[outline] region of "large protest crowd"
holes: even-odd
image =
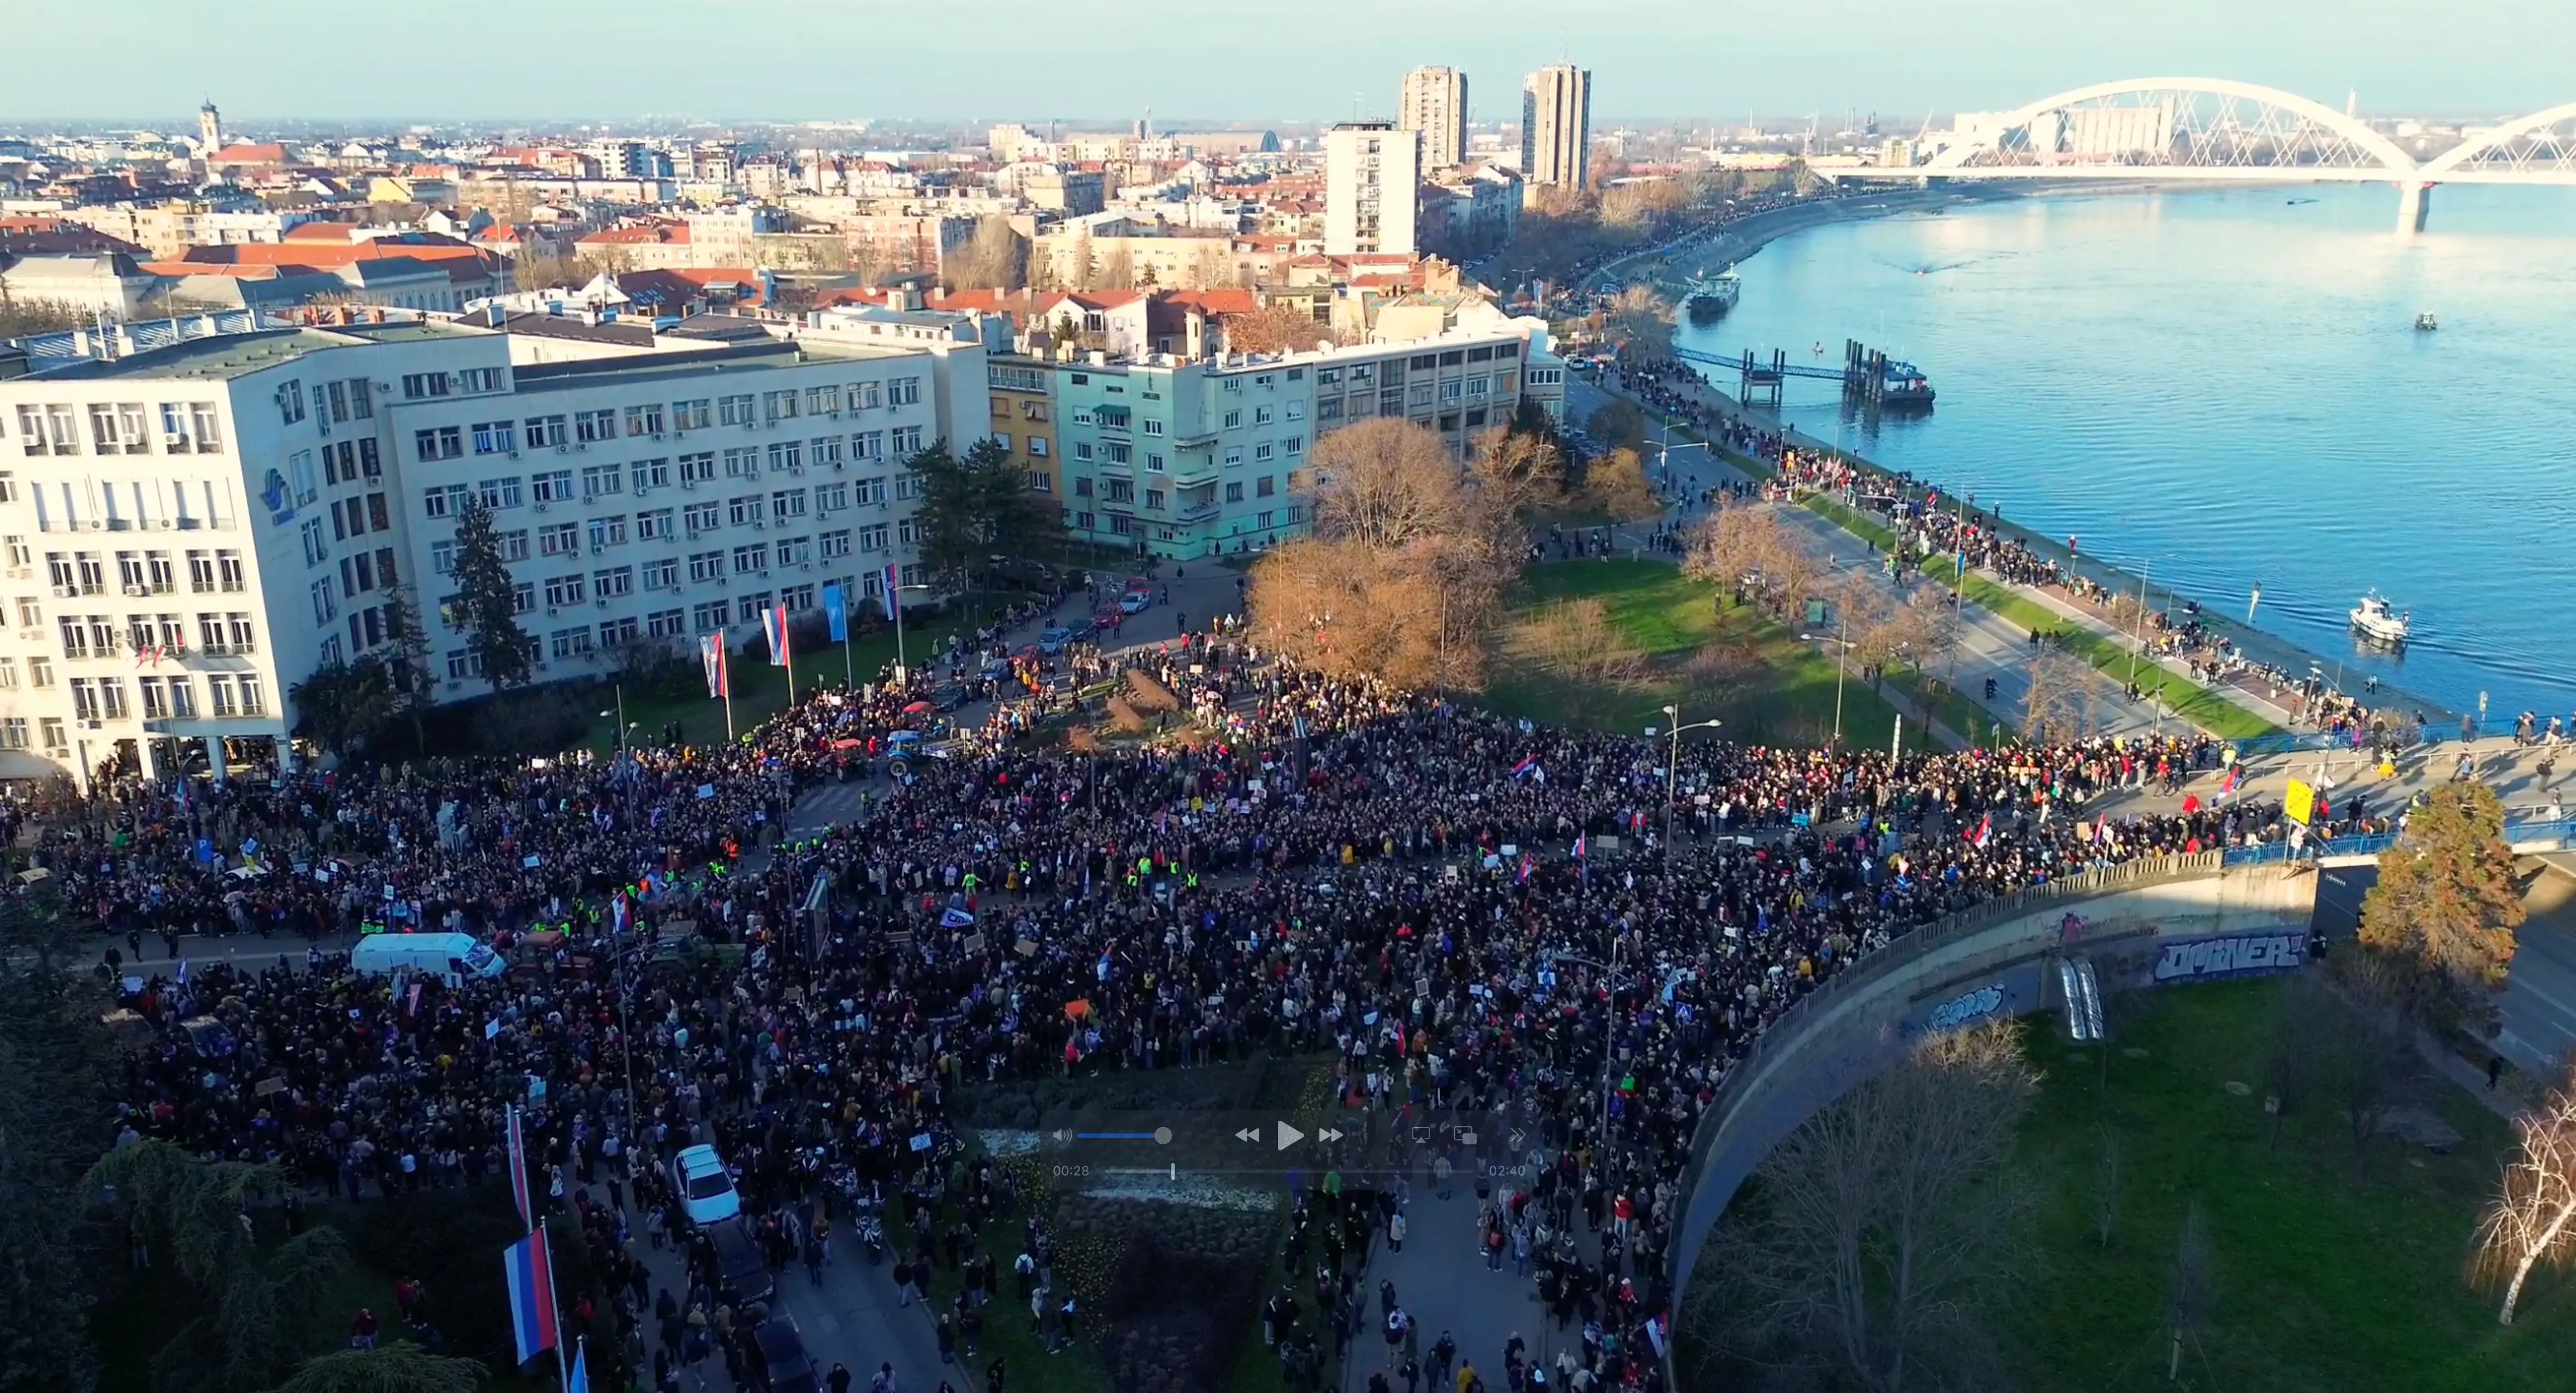
[[[718,1143],[751,1210],[790,1255],[874,1196],[912,1216],[914,1274],[972,1264],[950,1226],[1003,1213],[1012,1192],[951,1128],[952,1095],[988,1081],[1241,1060],[1257,1053],[1327,1053],[1342,1106],[1515,1112],[1548,1140],[1543,1176],[1490,1194],[1483,1239],[1586,1331],[1575,1385],[1659,1387],[1666,1250],[1695,1119],[1765,1023],[1860,953],[1979,900],[2113,861],[2282,837],[2277,803],[2180,797],[2180,782],[2226,757],[2202,736],[1939,754],[1773,748],[1570,733],[1279,664],[1223,625],[1130,657],[1176,696],[1192,739],[1086,753],[994,738],[958,741],[933,758],[890,737],[920,722],[915,692],[879,686],[807,699],[726,746],[563,762],[305,771],[220,787],[120,788],[88,829],[56,834],[44,849],[68,901],[95,913],[144,1034],[129,1047],[118,1129],[217,1156],[276,1161],[310,1184],[350,1198],[469,1183],[503,1172],[503,1105],[518,1102],[549,1193],[583,1202],[596,1272],[649,1331],[637,1241],[678,1234],[656,1160],[695,1140]],[[305,945],[417,928],[470,930],[515,964],[505,976],[398,988]],[[1019,1214],[1022,1298],[1052,1337],[1079,1333],[1040,1216]],[[1339,1281],[1284,1284],[1308,1331],[1327,1329],[1396,1216],[1373,1214]],[[782,837],[799,792],[836,779],[863,782],[864,811],[843,825]],[[699,1288],[657,1355],[631,1347],[629,1366],[669,1387],[722,1295]],[[281,955],[175,965],[179,933],[273,937]],[[2325,809],[2312,836],[2383,827],[2356,804]],[[709,951],[654,950],[683,920]],[[1604,1057],[1622,1080],[1603,1105]]]

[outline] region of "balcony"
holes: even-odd
[[[1176,525],[1193,525],[1214,520],[1222,514],[1222,505],[1214,500],[1182,504],[1173,512],[1173,520]]]

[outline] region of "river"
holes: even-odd
[[[1916,419],[1847,416],[1831,383],[1792,383],[1784,414],[1801,430],[2004,509],[2006,519],[2062,540],[2241,619],[2260,585],[2255,625],[2341,665],[2347,690],[2371,674],[2460,711],[2490,693],[2492,714],[2570,712],[2576,682],[2576,190],[2445,187],[2435,192],[2430,231],[2401,239],[2391,188],[2328,186],[2034,198],[1823,226],[1783,237],[1741,264],[1742,301],[1716,326],[1680,328],[1679,344],[1728,357],[1786,346],[1794,361],[1838,365],[1848,336],[1918,363],[1938,388],[1938,408]],[[2372,588],[2413,617],[2414,641],[2393,657],[2357,644],[2346,614]],[[2419,310],[2439,316],[2436,333],[2413,328]],[[1715,386],[1734,392],[1734,374],[1709,368]]]

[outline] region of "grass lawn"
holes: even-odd
[[[2357,1162],[2338,1115],[2294,1109],[2276,1149],[2267,1148],[2258,1068],[2277,982],[2242,982],[2160,990],[2116,999],[2109,1091],[2100,1088],[2097,1054],[2071,1049],[2053,1027],[2032,1032],[2031,1054],[2047,1075],[2041,1100],[2022,1137],[2028,1180],[2043,1197],[2038,1233],[2047,1268],[2030,1282],[2019,1314],[2021,1362],[2034,1389],[2165,1390],[2169,1337],[2162,1325],[2177,1235],[2192,1199],[2205,1205],[2214,1257],[2215,1314],[2183,1365],[2185,1386],[2248,1393],[2469,1393],[2576,1386],[2576,1280],[2537,1272],[2512,1329],[2498,1326],[2495,1300],[2462,1285],[2461,1262],[2479,1210],[2512,1143],[2508,1126],[2453,1085],[2426,1076],[2412,1087],[2413,1099],[2465,1137],[2447,1156],[2383,1137]],[[2096,1160],[2104,1127],[2117,1138],[2123,1179],[2120,1221],[2111,1247],[2098,1246],[2092,1220]],[[2258,1085],[2248,1097],[2229,1091],[2229,1080]]]
[[[2024,630],[2062,631],[2068,651],[2124,683],[2132,669],[2132,650],[2115,639],[2070,623],[2063,615],[1987,577],[1972,574],[1964,579],[1966,599]],[[2230,740],[2277,733],[2280,728],[2215,691],[2174,675],[2159,665],[2141,662],[2135,667],[2151,692],[2159,682],[2179,717]],[[1873,519],[1822,496],[1809,496],[1804,505],[1846,530],[1873,542],[1882,552],[1896,544],[1893,532]]]
[[[656,740],[667,723],[678,720],[688,744],[722,743],[726,731],[724,702],[705,697],[702,683],[677,696],[627,696],[626,717],[639,740]],[[834,644],[796,655],[795,674],[799,690],[808,693],[841,684],[845,671],[860,684],[873,680],[880,667],[896,658],[894,630],[887,626],[861,633],[848,645]],[[787,704],[787,671],[761,660],[734,658],[730,666],[736,734],[746,732]],[[928,616],[906,619],[903,656],[916,667],[926,662],[932,653],[943,651],[952,633],[971,634],[975,626],[964,617]],[[584,745],[605,751],[617,746],[612,696],[603,690],[600,709],[613,714],[595,717]]]
[[[1669,562],[1642,560],[1578,560],[1534,567],[1524,576],[1507,609],[1505,626],[1559,600],[1601,600],[1611,624],[1648,657],[1648,672],[1634,684],[1612,688],[1579,683],[1537,670],[1500,646],[1485,701],[1506,714],[1580,727],[1633,733],[1669,723],[1660,708],[1669,703],[1682,705],[1684,721],[1721,717],[1727,737],[1753,743],[1824,744],[1834,728],[1837,664],[1788,630],[1746,607],[1718,613],[1715,586],[1686,576]],[[1893,735],[1896,711],[1866,684],[1847,677],[1842,687],[1842,732],[1848,743],[1885,745]],[[1709,644],[1735,644],[1750,657],[1751,678],[1709,702],[1685,666],[1691,654]]]

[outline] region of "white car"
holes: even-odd
[[[709,1225],[740,1214],[740,1200],[725,1164],[711,1145],[696,1145],[681,1150],[672,1161],[673,1182],[688,1220],[695,1225]]]
[[[1153,595],[1145,592],[1131,591],[1122,595],[1118,602],[1118,608],[1122,613],[1133,615],[1141,612],[1153,604]]]

